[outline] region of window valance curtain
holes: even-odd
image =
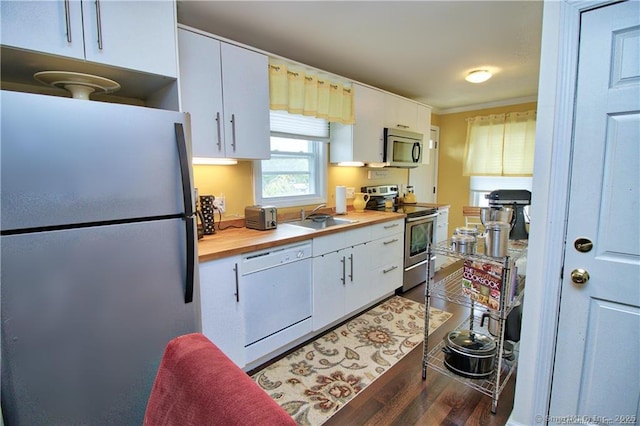
[[[463,170],[463,176],[531,176],[533,172],[533,163],[535,139],[536,112],[532,111],[472,117],[467,119],[467,137],[465,147]]]
[[[336,122],[344,124],[355,124],[353,88],[336,81],[332,81],[327,77],[307,70],[282,63],[270,62],[269,67],[270,105],[271,110],[284,110],[294,114],[300,114],[325,119],[330,122]]]

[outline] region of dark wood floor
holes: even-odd
[[[496,414],[491,414],[491,398],[459,382],[428,367],[426,380],[422,380],[422,359],[423,349],[421,344],[363,390],[352,400],[329,419],[323,426],[395,425],[400,426],[418,425],[423,426],[439,425],[458,426],[500,426],[505,424],[512,410],[515,384],[515,373],[510,379],[500,396]],[[452,313],[453,317],[429,336],[429,349],[438,344],[445,335],[469,316],[469,309],[432,297],[432,306]],[[424,283],[400,295],[409,299],[424,303]],[[264,367],[264,365],[248,373],[250,374]]]
[[[492,399],[432,369],[428,368],[426,381],[422,379],[422,349],[420,345],[370,385],[326,422],[324,426],[369,425],[396,425],[400,426],[419,425],[476,425],[481,426],[504,425],[512,411],[515,382],[515,375],[511,377],[500,396],[496,415],[491,413]],[[429,348],[437,345],[450,330],[469,316],[469,309],[448,302],[432,298],[432,306],[451,312],[454,316],[429,336]],[[406,298],[424,303],[424,283],[401,295]]]

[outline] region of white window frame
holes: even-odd
[[[257,160],[253,162],[254,197],[256,204],[263,205],[271,205],[277,207],[291,207],[296,206],[326,203],[327,199],[328,148],[327,150],[328,132],[326,137],[313,136],[284,132],[282,128],[279,128],[280,131],[271,131],[271,137],[285,137],[307,140],[314,144],[312,170],[313,185],[315,189],[314,193],[310,194],[279,197],[262,198],[262,161],[269,161],[267,160]],[[271,154],[277,154],[277,151],[272,151]]]

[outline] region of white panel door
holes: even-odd
[[[424,152],[423,159],[423,164],[417,167],[409,169],[409,184],[414,186],[414,192],[418,201],[424,203],[435,203],[437,199],[438,146],[439,134],[439,127],[431,127],[430,132],[424,134],[424,138],[423,148]]]
[[[556,358],[554,369],[550,410],[550,416],[599,416],[588,423],[617,424],[637,422],[640,404],[640,215],[640,3],[634,0],[582,13],[582,20],[570,196]],[[587,251],[586,240],[593,242],[592,248]]]

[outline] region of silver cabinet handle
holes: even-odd
[[[220,112],[216,112],[216,116],[217,136],[218,141],[217,143],[218,149],[221,153],[222,149],[221,128],[220,116]]]
[[[236,149],[236,131],[235,114],[232,114],[231,118],[232,132],[232,144],[233,150],[235,153]]]
[[[384,245],[386,245],[394,243],[400,240],[396,239],[393,239],[388,241],[383,242]]]
[[[233,269],[235,273],[235,287],[236,291],[234,295],[236,296],[236,301],[239,302],[239,288],[238,269],[238,265],[236,262]]]
[[[385,224],[384,229],[389,229],[399,226],[399,224],[397,223],[395,223],[390,225],[386,225]]]
[[[97,0],[95,1],[96,9],[97,33],[98,41],[98,46],[99,50],[103,50],[102,34],[101,19],[100,2],[101,1]]]
[[[66,23],[67,39],[68,43],[72,42],[71,26],[70,19],[70,9],[69,0],[65,0],[64,2],[65,16]]]
[[[398,266],[392,266],[391,268],[384,270],[383,271],[384,274],[388,273],[398,268]]]
[[[346,285],[346,260],[344,256],[343,256],[341,260],[342,266],[342,274],[341,281],[343,285]]]
[[[406,129],[410,128],[410,126],[401,124],[397,124],[396,127]]]
[[[350,260],[350,273],[349,278],[350,276],[350,280],[352,283],[354,279],[353,272],[354,267],[353,262],[353,254],[350,254],[349,258]]]

